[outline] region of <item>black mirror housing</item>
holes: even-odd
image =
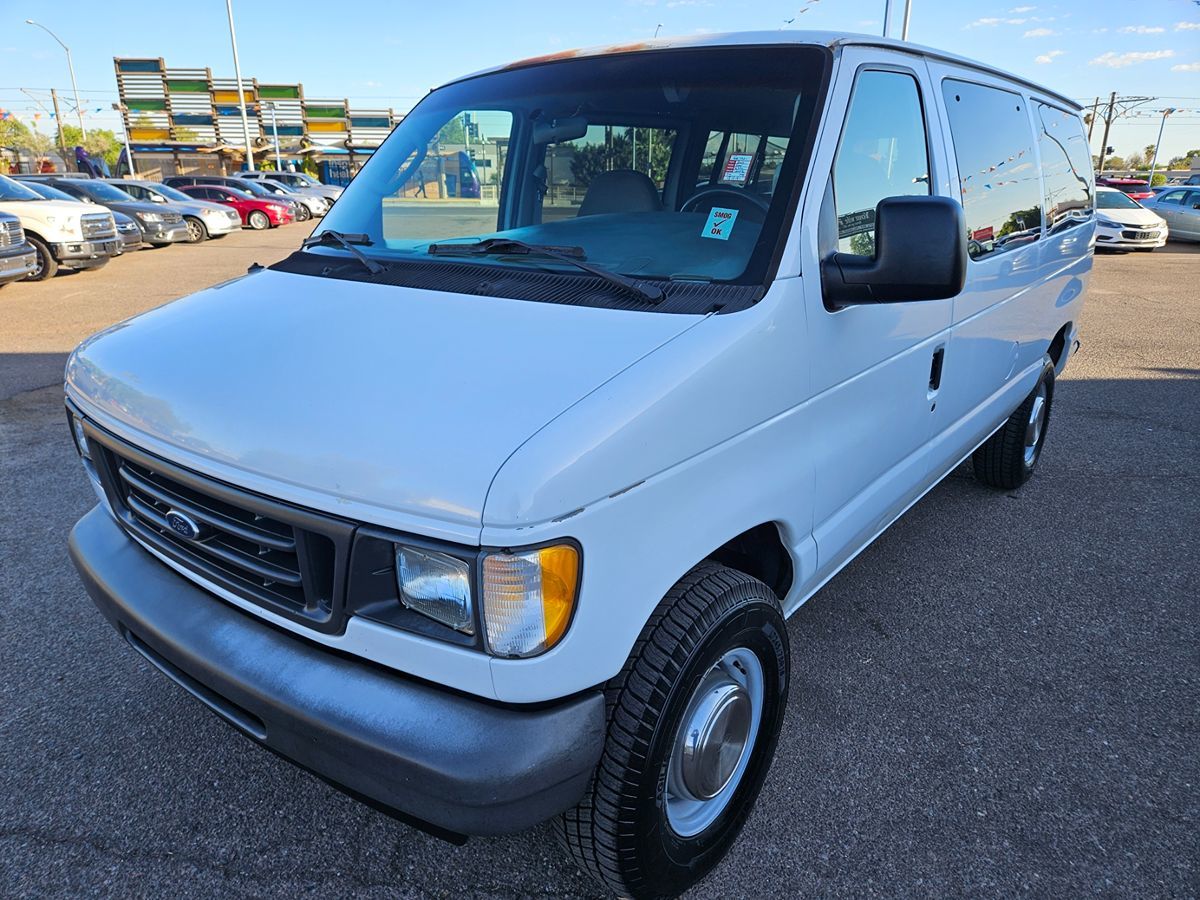
[[[875,225],[875,256],[869,257],[837,252],[830,254],[822,263],[822,283],[826,305],[833,308],[857,304],[945,299],[960,294],[965,282],[967,261],[966,226],[962,206],[953,199],[937,196],[900,196],[882,199],[876,208]]]

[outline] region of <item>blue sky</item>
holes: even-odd
[[[278,82],[302,81],[308,97],[347,98],[356,106],[407,109],[432,85],[487,66],[559,49],[650,37],[661,23],[661,35],[787,28],[880,32],[884,0],[613,0],[597,3],[574,0],[459,0],[447,3],[360,0],[340,6],[327,2],[234,0],[243,76]],[[1082,101],[1115,91],[1161,98],[1144,105],[1144,115],[1118,121],[1109,140],[1120,154],[1139,149],[1156,138],[1160,109],[1169,106],[1185,109],[1168,120],[1161,152],[1172,155],[1200,146],[1200,4],[1193,0],[1062,0],[1015,0],[987,5],[946,0],[913,0],[911,40],[985,61],[1033,79]],[[30,89],[47,106],[52,85],[70,105],[70,85],[63,52],[46,33],[23,22],[35,17],[70,44],[88,122],[112,128],[117,122],[109,107],[116,98],[112,56],[161,56],[174,67],[211,67],[218,76],[233,77],[224,0],[175,0],[157,5],[33,0],[0,0],[0,105],[28,121],[39,107],[20,88]],[[894,33],[898,34],[902,0],[893,0]],[[44,115],[38,125],[48,134],[53,126]]]

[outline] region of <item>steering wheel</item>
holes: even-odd
[[[711,185],[700,189],[685,201],[680,208],[681,212],[695,211],[707,203],[707,208],[717,205],[721,198],[726,198],[727,204],[756,221],[764,221],[769,205],[769,201],[758,195],[744,189],[718,185]]]

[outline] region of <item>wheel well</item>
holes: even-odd
[[[1065,347],[1066,337],[1070,329],[1071,323],[1066,323],[1058,332],[1051,341],[1047,352],[1051,358],[1056,368],[1058,367]]]
[[[755,577],[767,584],[782,601],[791,587],[794,575],[792,561],[776,524],[769,522],[751,528],[735,537],[710,554],[710,559]]]

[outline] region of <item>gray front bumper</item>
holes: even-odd
[[[0,285],[22,279],[33,272],[37,266],[37,258],[35,250],[29,249],[24,252],[0,256]]]
[[[96,507],[77,523],[70,536],[70,554],[93,601],[130,644],[159,669],[241,731],[290,760],[351,793],[392,811],[458,834],[499,834],[521,830],[570,808],[580,800],[601,753],[605,730],[604,697],[598,690],[535,708],[504,706],[446,690],[312,644],[238,610],[186,580],[134,543],[102,507]]]

